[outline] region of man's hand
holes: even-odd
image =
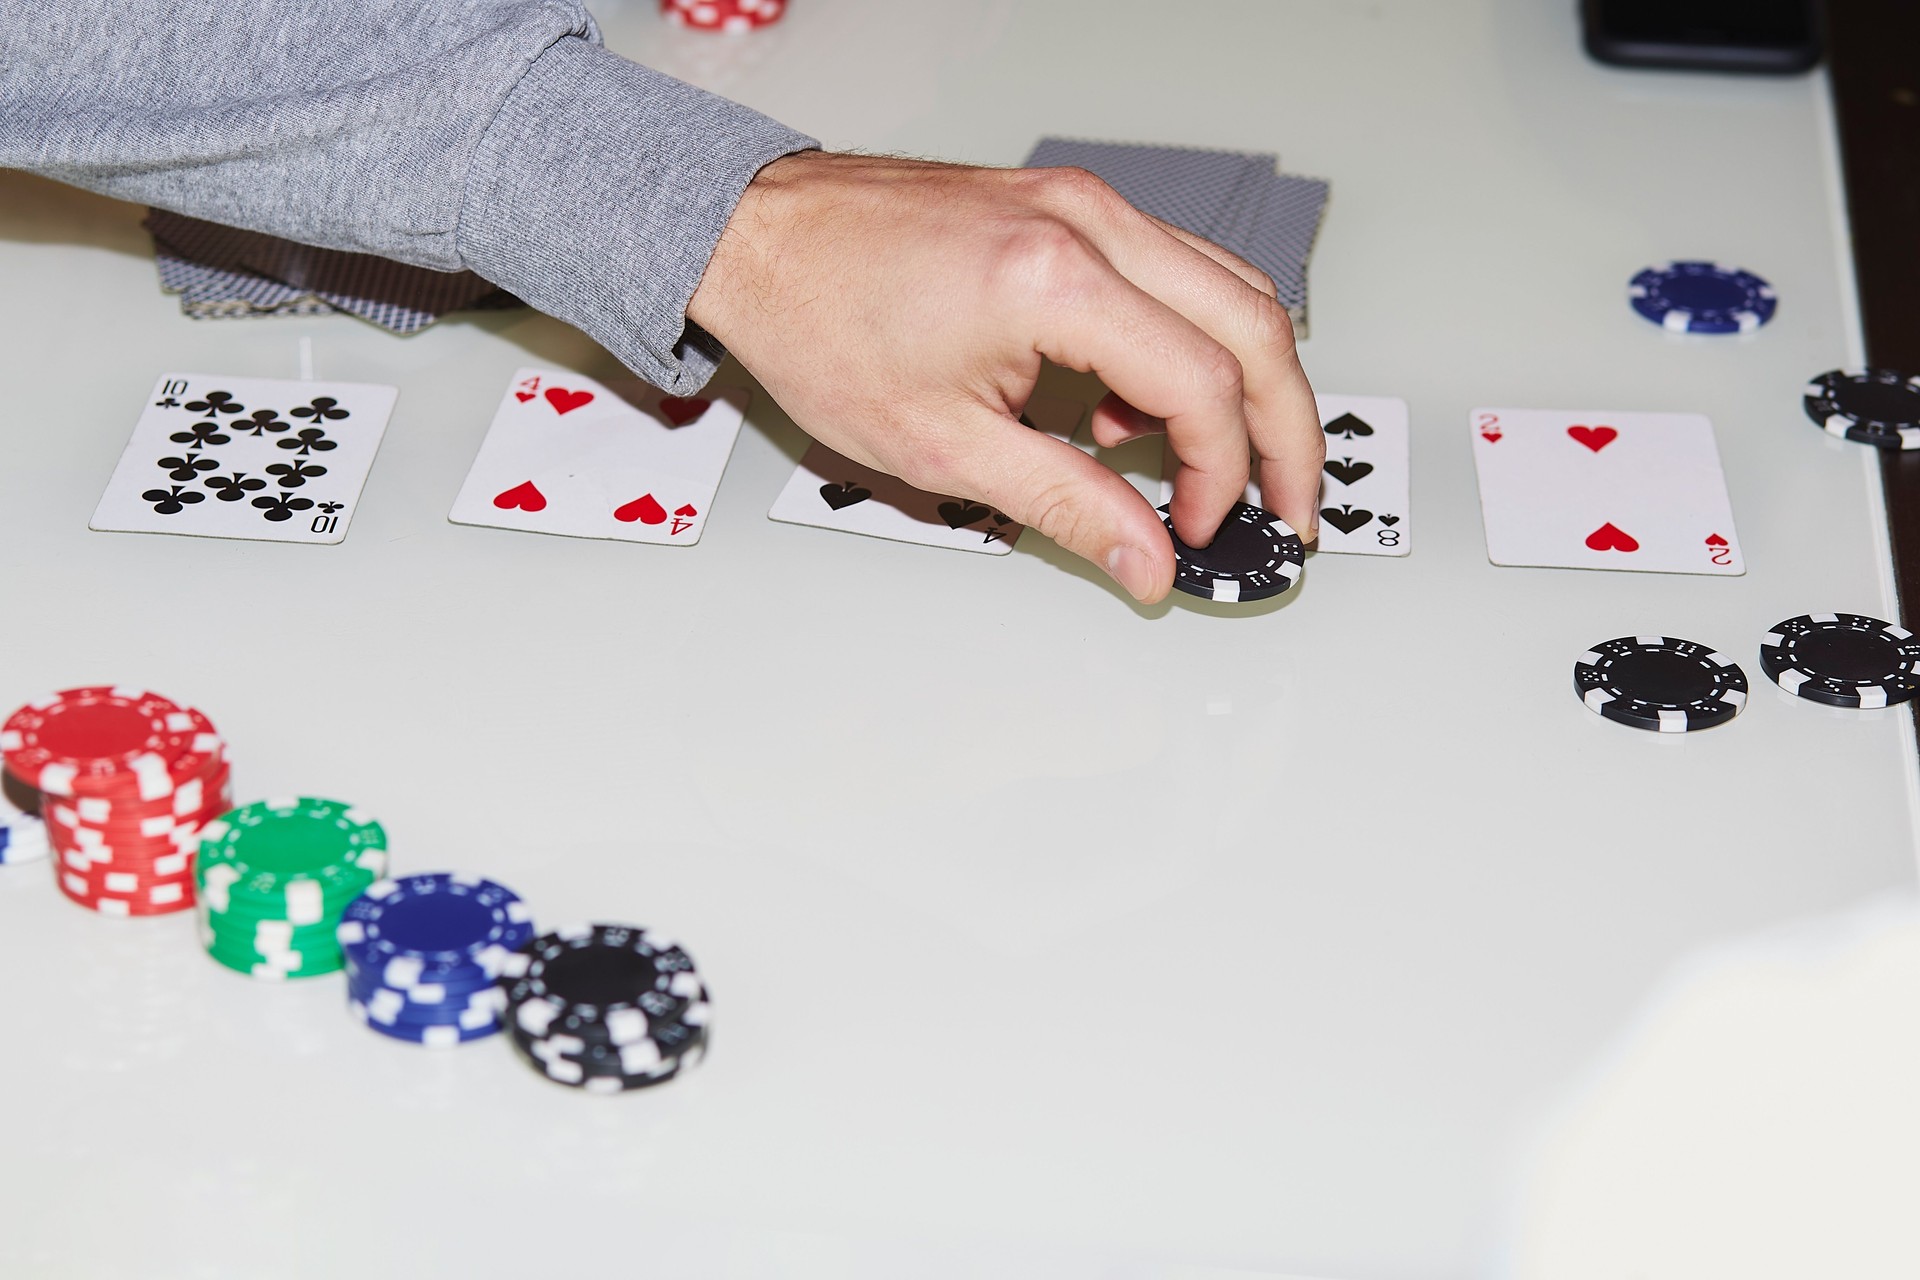
[[[1112,393],[1094,411],[1093,436],[1104,447],[1164,429],[1181,463],[1171,512],[1182,540],[1205,547],[1248,480],[1250,443],[1267,505],[1311,540],[1325,446],[1311,389],[1297,359],[1290,322],[1266,277],[1236,256],[1135,210],[1083,169],[1003,170],[809,151],[773,162],[748,187],[687,310],[690,318],[721,340],[806,432],[856,461],[888,471],[923,489],[986,502],[1105,569],[1139,601],[1158,601],[1171,589],[1175,557],[1159,516],[1123,479],[1079,450],[1017,423],[1045,359],[1100,376]]]

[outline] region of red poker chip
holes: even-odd
[[[661,11],[668,20],[691,29],[729,32],[754,30],[773,24],[784,15],[787,0],[662,0]]]
[[[143,845],[124,844],[111,846],[56,841],[55,851],[62,866],[75,871],[90,873],[99,870],[128,871],[166,875],[176,873],[175,869],[190,862],[197,849],[197,840],[183,838],[178,840],[153,842]]]
[[[115,885],[122,883],[140,883],[144,878],[153,881],[172,881],[181,877],[191,877],[194,872],[194,850],[182,848],[159,856],[150,862],[136,862],[119,858],[103,862],[89,858],[83,850],[68,850],[60,855],[60,874],[71,873],[112,892],[122,892],[109,886],[108,877],[133,876],[132,881],[110,881]]]
[[[152,916],[169,914],[193,907],[195,902],[192,877],[136,882],[114,881],[111,889],[104,880],[97,881],[63,869],[56,876],[56,882],[62,893],[72,901],[100,914],[114,916]]]
[[[89,833],[110,839],[151,837],[186,826],[198,826],[231,808],[231,774],[224,760],[210,778],[189,780],[171,799],[148,803],[111,805],[95,797],[53,798],[43,802],[43,816],[48,823],[75,833]]]
[[[104,686],[89,686],[62,691],[16,710],[0,728],[0,757],[9,773],[43,793],[65,797],[92,797],[128,802],[157,800],[172,794],[183,783],[208,771],[213,760],[224,757],[224,748],[207,717],[148,691]]]

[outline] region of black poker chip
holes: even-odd
[[[553,1081],[595,1091],[624,1091],[663,1082],[704,1054],[711,1014],[710,996],[686,950],[650,930],[622,924],[575,925],[533,938],[505,961],[499,983],[505,994],[503,1021],[521,1055]]]
[[[1575,689],[1586,706],[1603,717],[1636,727],[1661,732],[1682,732],[1710,727],[1734,718],[1746,701],[1748,686],[1744,673],[1732,659],[1698,642],[1662,636],[1628,636],[1607,641],[1582,654],[1574,666]]]
[[[1809,418],[1832,435],[1886,449],[1910,450],[1920,448],[1920,378],[1889,369],[1833,370],[1812,380],[1805,388],[1803,406]]]
[[[625,1040],[644,1032],[649,1023],[677,1019],[691,1003],[706,1001],[706,993],[690,956],[678,945],[644,928],[617,924],[572,925],[534,938],[507,960],[500,979],[513,1020],[538,1035],[554,1031]]]
[[[1850,614],[1800,615],[1777,624],[1761,640],[1760,659],[1763,671],[1783,689],[1798,696],[1841,708],[1878,708],[1905,702],[1920,694],[1920,639],[1900,626],[1867,616]]]
[[[680,1026],[670,1050],[651,1040],[623,1047],[594,1043],[571,1035],[531,1036],[517,1026],[509,1025],[510,1040],[525,1061],[552,1081],[592,1092],[623,1092],[654,1086],[674,1079],[683,1070],[703,1061],[709,1046],[709,1030],[704,1026]]]
[[[1280,595],[1292,587],[1300,576],[1305,556],[1304,543],[1282,519],[1247,503],[1235,503],[1209,547],[1195,550],[1183,542],[1175,531],[1169,505],[1159,509],[1176,553],[1175,588],[1189,594],[1221,602],[1250,602]]]

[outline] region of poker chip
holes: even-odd
[[[651,1041],[620,1047],[595,1045],[579,1037],[561,1035],[535,1039],[513,1026],[511,1039],[524,1058],[551,1080],[597,1093],[616,1093],[651,1087],[675,1079],[682,1069],[698,1064],[705,1055],[708,1039],[705,1027],[684,1028],[684,1045],[669,1055]]]
[[[1796,696],[1838,707],[1872,709],[1907,702],[1920,693],[1920,639],[1900,626],[1867,616],[1851,614],[1798,615],[1775,625],[1762,639],[1759,652],[1762,669],[1777,685]]]
[[[711,1001],[690,956],[675,943],[641,927],[613,924],[576,925],[537,937],[508,958],[500,982],[506,998],[505,1020],[513,1042],[526,1060],[551,1080],[595,1092],[620,1092],[660,1084],[703,1058],[709,1035]]]
[[[787,0],[661,0],[661,12],[668,21],[691,29],[726,32],[743,32],[759,29],[777,22],[784,15]]]
[[[1887,369],[1832,370],[1810,381],[1804,389],[1803,407],[1809,419],[1831,434],[1884,449],[1912,450],[1920,447],[1920,378]]]
[[[1631,279],[1628,292],[1631,305],[1640,316],[1670,331],[1709,334],[1749,332],[1767,323],[1774,315],[1778,300],[1770,285],[1754,273],[1708,261],[1673,261],[1664,266],[1645,269]]]
[[[72,901],[108,916],[142,916],[172,913],[193,906],[192,853],[203,824],[230,805],[230,772],[224,743],[205,714],[153,692],[125,687],[89,686],[60,691],[15,710],[0,729],[0,754],[12,794],[24,790],[38,801],[40,835],[53,858],[56,886]],[[7,820],[7,844],[13,845],[16,823]],[[21,822],[22,840],[32,840],[30,826]]]
[[[215,960],[239,971],[270,979],[312,976],[339,970],[345,964],[336,931],[347,906],[386,872],[387,844],[384,829],[366,813],[344,802],[311,797],[269,799],[233,809],[206,825],[199,838],[195,871],[203,944]]]
[[[451,1047],[499,1031],[507,994],[496,982],[513,955],[533,937],[532,916],[516,893],[490,880],[448,873],[425,873],[377,881],[346,905],[334,934],[348,974],[349,1006],[355,1016],[375,1031],[432,1047]]]
[[[1733,718],[1745,703],[1748,687],[1745,675],[1732,659],[1696,642],[1670,637],[1642,636],[1612,639],[1580,655],[1574,667],[1574,686],[1586,706],[1603,717],[1639,728],[1663,732],[1681,732],[1711,727]]]
[[[0,753],[8,772],[45,795],[86,796],[112,803],[153,802],[170,796],[186,782],[207,773],[224,748],[203,717],[155,693],[125,688],[85,687],[62,691],[16,710],[0,728]]]
[[[1208,548],[1197,550],[1186,545],[1175,532],[1169,504],[1159,509],[1176,553],[1175,587],[1189,594],[1222,602],[1248,602],[1276,596],[1290,589],[1301,575],[1305,555],[1304,544],[1282,519],[1247,503],[1236,503]]]

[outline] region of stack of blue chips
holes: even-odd
[[[345,907],[337,933],[347,974],[350,1012],[367,1026],[389,1037],[434,1048],[452,1047],[499,1032],[505,994],[496,983],[509,956],[531,939],[534,930],[530,912],[514,892],[490,880],[447,873],[426,873],[378,881]]]

